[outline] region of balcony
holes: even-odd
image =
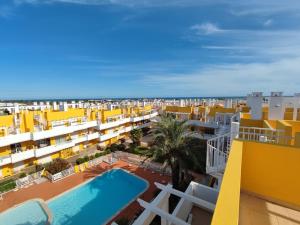
[[[85,135],[83,136],[77,137],[73,139],[72,140],[74,144],[75,145],[79,143],[83,143],[82,142],[88,141],[87,135]]]
[[[103,123],[99,124],[98,128],[99,130],[103,130],[118,126],[126,123],[130,122],[131,119],[129,118],[125,118],[123,119],[111,122]]]
[[[9,156],[1,156],[0,159],[0,166],[7,165],[7,164],[11,164],[11,157]]]
[[[0,147],[7,146],[11,145],[12,144],[18,143],[31,140],[31,133],[29,132],[25,132],[27,133],[22,133],[18,134],[8,135],[0,138]]]
[[[92,127],[96,127],[97,125],[97,121],[91,121],[87,122],[80,124],[72,126],[73,128],[73,132],[76,131],[87,129]]]
[[[45,147],[41,148],[35,150],[35,157],[39,157],[53,153],[61,150],[73,147],[76,144],[72,141],[69,141],[61,144],[50,146]]]
[[[72,140],[74,144],[76,144],[87,141],[93,140],[99,138],[99,133],[95,132],[97,133],[93,133],[89,134],[79,137],[77,137]]]
[[[100,139],[101,143],[103,141],[105,141],[118,136],[120,134],[118,132],[114,132],[112,133],[107,134],[103,135],[100,135]]]
[[[32,150],[28,150],[12,154],[11,155],[11,162],[14,163],[22,161],[27,159],[32,158],[35,156],[33,148]]]
[[[188,122],[187,120],[187,125],[202,127],[212,128],[217,129],[219,127],[218,123],[214,122],[204,122],[197,120],[189,120]]]
[[[119,130],[119,134],[120,134],[124,133],[129,132],[134,129],[132,126],[127,126],[129,127],[125,127]]]
[[[143,128],[148,127],[152,124],[151,123],[152,122],[147,123],[139,125],[133,126],[134,129],[139,129]]]
[[[154,117],[158,115],[158,112],[153,112],[153,113],[146,115],[137,117],[133,117],[131,118],[131,122],[136,122],[149,119]]]
[[[91,133],[93,134],[88,134],[87,137],[88,140],[93,140],[99,138],[99,133]]]
[[[62,135],[75,132],[76,131],[82,130],[97,126],[97,121],[90,121],[78,125],[68,126],[62,126],[56,127],[50,130],[40,131],[42,132],[36,132],[32,133],[32,139],[34,140],[38,140]]]

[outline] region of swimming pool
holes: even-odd
[[[34,200],[26,202],[14,208],[8,210],[0,215],[0,225],[45,225],[48,219],[47,213],[50,208],[51,225],[98,225],[105,224],[111,220],[114,216],[134,200],[148,188],[148,182],[122,169],[112,169],[95,178],[64,193],[48,201],[45,207],[40,207],[42,206],[40,202]],[[46,207],[46,212],[44,209]]]
[[[112,217],[147,189],[148,183],[144,180],[121,169],[113,169],[80,186],[49,201],[48,205],[53,215],[53,220],[52,225],[81,225],[85,224],[92,225],[98,225],[107,223]]]
[[[41,204],[38,200],[31,200],[24,203],[6,211],[5,212],[0,214],[0,225],[44,225],[48,222],[48,217]]]

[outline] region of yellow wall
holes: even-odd
[[[146,106],[138,108],[139,112],[150,111],[152,110],[152,106],[150,105],[146,105]]]
[[[267,120],[268,124],[273,128],[276,129],[276,120]]]
[[[257,127],[262,128],[263,126],[264,121],[262,120],[245,119],[241,119],[240,122],[240,126],[251,127]]]
[[[292,135],[292,126],[286,122],[282,120],[278,120],[277,122],[276,120],[276,129],[281,130],[284,132],[279,134],[281,135],[279,136],[283,136],[283,138],[280,138],[279,143],[282,144],[290,144],[293,142],[290,140],[286,140],[286,137],[291,137]]]
[[[5,156],[10,154],[11,152],[10,146],[3,146],[5,147],[0,147],[0,156]]]
[[[211,225],[238,225],[239,215],[240,188],[241,170],[242,154],[243,142],[234,140],[233,142],[230,154],[224,175],[223,180],[218,198],[217,204],[215,209]]]
[[[188,113],[192,113],[193,111],[193,107],[189,106],[179,107],[181,106],[166,106],[166,107],[165,111],[170,112],[175,112]]]
[[[246,106],[242,106],[241,111],[241,112],[245,113],[249,113],[250,111],[250,107]]]
[[[287,111],[284,113],[284,120],[293,120],[293,112]]]
[[[286,122],[286,123],[292,126],[292,136],[296,135],[295,134],[295,133],[300,132],[300,121],[295,121],[289,120],[284,122]]]
[[[236,109],[234,108],[225,108],[221,106],[215,106],[211,108],[210,109],[210,110],[208,114],[208,116],[213,117],[217,114],[215,113],[235,113],[236,111]]]
[[[3,177],[12,176],[13,174],[13,169],[11,163],[10,165],[6,165],[1,168],[2,174]]]
[[[75,109],[69,108],[68,111],[50,111],[46,113],[46,117],[47,121],[65,120],[71,118],[77,117],[81,117],[85,116],[85,109]]]
[[[251,119],[251,114],[249,113],[241,113],[241,118],[244,119]]]
[[[122,114],[122,110],[120,109],[116,109],[112,110],[104,110],[102,113],[102,122],[106,122],[107,120],[107,118],[115,116],[120,115]]]
[[[300,188],[300,181],[299,177],[300,165],[300,152],[299,148],[262,143],[250,142],[244,142],[242,162],[242,180],[241,184],[243,190],[257,194],[283,203],[287,203],[291,205],[300,206],[300,196],[299,192]]]
[[[263,123],[263,128],[273,129],[272,125],[266,120],[264,120]]]
[[[0,116],[0,126],[4,126],[8,127],[12,125],[13,125],[13,115],[2,115],[4,116]]]
[[[299,132],[295,134],[295,141],[294,146],[300,148],[300,132]]]

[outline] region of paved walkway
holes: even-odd
[[[0,205],[0,213],[7,209],[13,206],[21,203],[28,200],[36,198],[40,198],[46,201],[73,187],[77,186],[81,183],[86,181],[112,168],[122,168],[132,172],[137,175],[147,180],[150,185],[147,191],[139,197],[148,202],[154,197],[154,193],[156,189],[154,182],[166,183],[170,181],[170,177],[161,175],[157,173],[153,173],[152,171],[143,169],[133,165],[129,165],[128,163],[122,161],[118,161],[112,166],[105,163],[102,163],[99,165],[83,172],[72,175],[60,181],[53,183],[48,181],[40,184],[33,185],[27,188],[19,190],[15,192],[10,192],[4,195]],[[113,221],[118,218],[123,217],[133,218],[137,212],[138,212],[142,209],[136,201],[135,201],[117,215],[113,220]]]

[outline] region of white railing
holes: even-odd
[[[231,133],[227,133],[225,134],[208,140],[207,145],[207,152],[206,167],[206,171],[208,174],[215,173],[221,173],[224,171],[228,157],[230,149],[231,143]]]
[[[53,175],[48,172],[47,171],[46,175],[51,182],[54,182],[60,180],[69,176],[75,173],[74,167],[71,167],[58,173],[54,174]]]
[[[279,130],[267,128],[249,127],[240,127],[239,130],[238,139],[243,140],[249,141],[253,141],[269,143],[276,144],[290,145],[294,142],[294,137],[285,135],[283,130]]]
[[[210,174],[223,173],[225,168],[226,164],[228,158],[231,145],[232,139],[236,138],[242,140],[249,141],[253,141],[266,143],[288,145],[292,145],[294,142],[294,137],[289,136],[285,136],[283,130],[279,130],[267,128],[249,127],[239,127],[239,123],[236,127],[236,122],[233,122],[231,128],[235,127],[235,129],[232,129],[231,132],[225,134],[208,140],[207,145],[206,173]]]
[[[16,181],[16,185],[18,188],[22,188],[32,184],[37,180],[41,178],[42,176],[43,171],[40,171],[35,173],[25,176],[27,177],[20,178],[17,180]]]
[[[94,121],[84,122],[76,125],[66,126],[62,125],[64,126],[53,127],[52,129],[38,132],[33,132],[32,135],[32,140],[38,140],[52,137],[56,136],[60,136],[60,135],[72,133],[76,131],[83,130],[93,127],[95,127],[97,126],[97,122],[96,120]]]
[[[7,156],[1,156],[0,159],[0,166],[6,165],[11,163],[12,161],[11,160],[11,156],[9,155]]]
[[[25,160],[31,158],[35,156],[35,153],[33,149],[29,150],[27,150],[12,154],[11,155],[11,159],[12,163],[14,163]]]
[[[31,140],[31,133],[29,132],[25,132],[27,133],[12,134],[2,137],[0,137],[0,147],[6,146],[16,143],[18,143]]]

